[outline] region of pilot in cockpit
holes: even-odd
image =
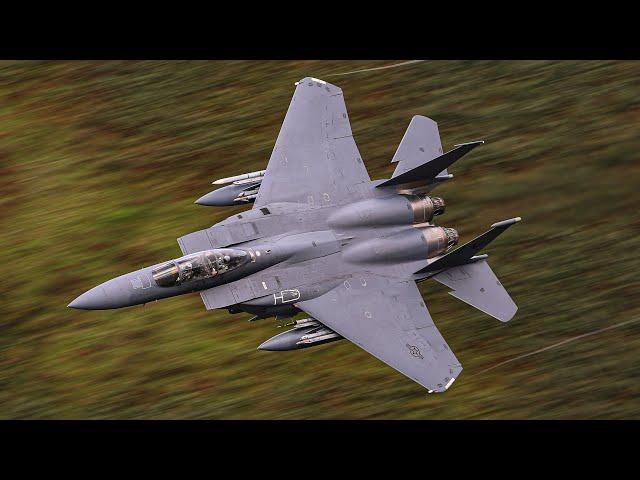
[[[176,286],[188,281],[197,280],[202,280],[213,277],[235,268],[244,263],[250,258],[245,250],[235,249],[213,249],[184,256],[176,260],[163,265],[153,270],[152,273],[153,278],[157,285],[163,287]]]

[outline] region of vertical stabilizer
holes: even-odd
[[[440,156],[443,152],[438,127],[436,122],[427,117],[418,115],[413,117],[397,149],[392,161],[398,163],[392,177],[397,176],[420,165]],[[442,171],[442,175],[447,175],[447,169]]]

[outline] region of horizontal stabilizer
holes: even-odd
[[[439,273],[432,278],[452,289],[451,295],[495,318],[503,322],[509,321],[516,313],[518,308],[484,259],[472,263],[451,268]]]
[[[472,257],[496,238],[510,226],[520,221],[520,216],[512,219],[502,221],[493,224],[489,230],[476,238],[452,251],[432,262],[424,268],[420,270],[417,274],[432,272],[462,265],[468,263]]]
[[[433,182],[440,173],[444,171],[452,164],[474,148],[483,143],[483,141],[477,141],[459,145],[455,148],[446,153],[424,163],[377,185],[376,188],[411,183],[420,181],[428,184]]]

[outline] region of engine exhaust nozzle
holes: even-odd
[[[447,241],[447,246],[448,248],[457,244],[459,240],[459,236],[457,231],[455,229],[451,228],[444,227],[444,229]]]
[[[418,224],[430,222],[434,216],[442,215],[445,211],[445,201],[440,197],[432,197],[422,194],[414,194],[405,196],[408,200],[413,212],[413,221]]]
[[[422,234],[423,240],[426,244],[428,248],[428,258],[439,255],[443,253],[452,246],[456,245],[458,242],[459,236],[457,231],[453,228],[429,226],[420,228]]]

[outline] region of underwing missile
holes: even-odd
[[[308,318],[296,322],[296,326],[294,328],[279,334],[269,339],[261,344],[257,349],[271,351],[285,351],[301,349],[332,342],[343,339],[343,337],[314,319]]]
[[[265,171],[257,171],[220,179],[212,182],[215,185],[230,184],[211,192],[210,192],[196,200],[196,204],[207,206],[232,206],[255,201],[259,189],[264,176]]]
[[[223,187],[208,193],[198,199],[195,203],[204,206],[233,206],[255,200],[260,184],[260,177],[257,182],[252,179],[249,183],[235,183]],[[247,197],[254,195],[251,199]]]
[[[266,171],[266,170],[252,172],[230,177],[215,180],[212,184],[217,185],[232,183],[244,180],[251,179],[259,177],[263,177]]]
[[[235,200],[235,202],[249,202],[254,201],[257,197],[257,190],[255,190],[251,192],[242,192]]]

